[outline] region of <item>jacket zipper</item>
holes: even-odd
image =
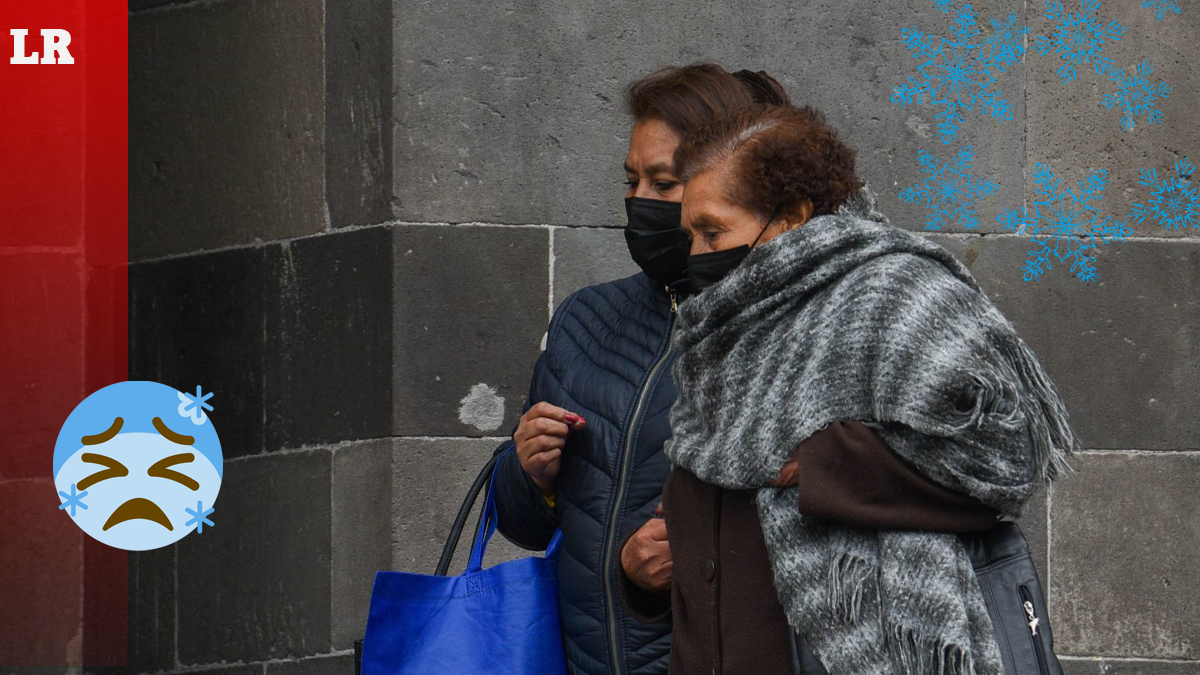
[[[1039,674],[1044,675],[1049,675],[1049,670],[1043,640],[1037,633],[1041,619],[1037,616],[1032,593],[1026,585],[1020,584],[1019,591],[1027,620],[1027,624],[1038,664]]]
[[[610,514],[605,549],[603,574],[605,597],[605,604],[610,640],[610,672],[616,675],[620,675],[625,671],[619,659],[620,648],[618,643],[617,620],[615,608],[616,601],[611,580],[617,529],[617,516],[623,507],[630,464],[631,446],[633,435],[638,426],[648,393],[656,378],[658,372],[671,353],[671,339],[674,333],[677,305],[675,291],[667,288],[670,299],[670,319],[666,347],[658,358],[652,365],[647,377],[635,400],[635,406],[625,436],[620,459],[620,467],[615,499],[613,508]]]

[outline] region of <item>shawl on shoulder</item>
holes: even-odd
[[[756,247],[726,278],[680,304],[674,346],[681,353],[672,370],[680,394],[670,413],[672,437],[664,449],[670,459],[707,482],[730,489],[758,488],[756,499],[778,596],[790,622],[821,659],[831,675],[946,674],[1001,675],[1002,668],[990,618],[967,554],[955,534],[919,531],[865,530],[799,514],[796,487],[769,487],[799,443],[832,422],[858,420],[875,429],[894,451],[931,479],[1016,517],[1035,490],[1069,469],[1067,460],[1079,446],[1059,394],[1031,351],[954,254],[918,235],[890,225],[865,186],[834,214],[819,216]]]

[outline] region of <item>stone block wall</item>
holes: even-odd
[[[1100,213],[1121,218],[1150,192],[1138,183],[1137,167],[1157,167],[1162,176],[1185,154],[1200,162],[1200,128],[1189,122],[1200,101],[1195,75],[1200,8],[1158,20],[1138,3],[1107,0],[1099,8],[1102,22],[1121,21],[1127,31],[1103,52],[1122,68],[1148,58],[1175,90],[1161,105],[1164,123],[1124,131],[1097,101],[1116,86],[1082,67],[1075,83],[1061,85],[1056,55],[1037,56],[1032,37],[1054,31],[1039,3],[989,2],[974,6],[985,38],[995,31],[987,19],[1010,15],[1031,28],[1025,59],[997,77],[1013,116],[1000,122],[968,110],[955,143],[939,142],[933,107],[891,103],[890,90],[918,72],[900,34],[906,27],[949,36],[954,14],[939,12],[932,1],[697,3],[422,3],[302,0],[132,0],[130,18],[130,376],[216,392],[212,417],[223,439],[227,476],[211,529],[169,548],[130,556],[131,671],[260,675],[352,672],[352,641],[362,633],[372,573],[379,568],[431,572],[463,491],[516,421],[551,310],[577,287],[633,273],[622,239],[623,160],[629,124],[620,107],[623,85],[658,65],[706,60],[769,71],[798,102],[818,106],[858,153],[858,168],[895,224],[920,231],[928,210],[899,200],[900,189],[921,181],[919,150],[944,160],[971,145],[976,174],[998,182],[996,193],[978,201],[979,231],[947,230],[929,236],[961,257],[1039,356],[1062,391],[1086,448],[1072,476],[1035,500],[1023,520],[1046,584],[1060,653],[1071,675],[1200,673],[1200,518],[1200,228],[1166,232],[1152,220],[1133,225],[1132,240],[1102,248],[1101,283],[1083,284],[1058,265],[1034,284],[1021,278],[1029,240],[1001,230],[997,215],[1032,203],[1034,165],[1049,161],[1066,188],[1102,167],[1109,178]],[[493,561],[524,554],[496,538]]]

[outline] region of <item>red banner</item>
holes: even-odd
[[[128,637],[127,554],[89,539],[60,511],[52,474],[52,459],[57,432],[72,409],[86,396],[103,386],[127,379],[127,6],[125,0],[6,0],[0,6],[0,386],[0,609],[0,666],[122,665],[126,663]]]

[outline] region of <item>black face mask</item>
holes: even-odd
[[[694,294],[698,294],[710,286],[720,281],[739,265],[746,257],[778,213],[777,208],[751,245],[745,245],[709,253],[688,256],[687,267],[690,291]]]
[[[681,205],[677,202],[631,197],[625,199],[628,223],[625,229],[625,238],[632,258],[651,279],[663,284],[675,286],[687,278],[687,266],[690,243],[689,237],[681,228]]]

